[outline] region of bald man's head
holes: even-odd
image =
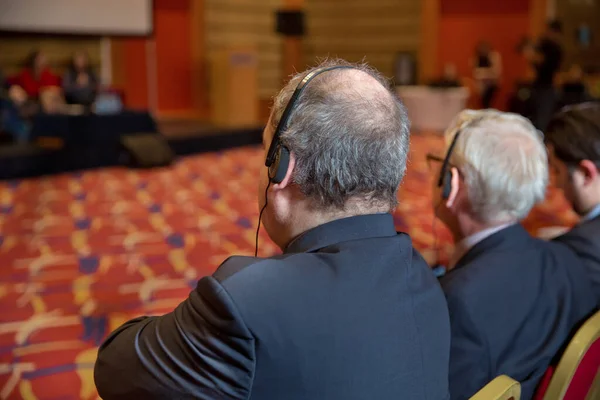
[[[409,123],[404,106],[391,90],[389,83],[380,73],[365,64],[351,64],[341,60],[326,61],[317,67],[349,66],[353,68],[336,69],[320,74],[309,83],[296,103],[291,115],[287,129],[281,133],[281,141],[295,156],[297,161],[293,179],[305,195],[315,202],[317,207],[344,209],[350,199],[363,202],[392,210],[395,206],[398,187],[404,175],[409,144]],[[272,129],[275,129],[288,102],[297,85],[311,70],[294,76],[275,98],[271,118]]]

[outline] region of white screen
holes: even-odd
[[[147,35],[152,33],[152,0],[0,0],[0,30],[7,31],[50,33],[88,34],[107,35]]]

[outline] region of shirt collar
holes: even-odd
[[[468,253],[473,247],[485,239],[498,232],[514,224],[512,223],[508,223],[497,226],[485,229],[467,237],[460,241],[456,246],[453,254],[450,260],[449,267],[450,269],[455,267],[462,257]]]
[[[316,227],[305,232],[291,241],[284,251],[284,253],[294,253],[311,252],[339,243],[354,240],[358,240],[377,237],[389,237],[397,235],[394,224],[393,215],[386,213],[380,214],[373,214],[349,217],[332,221]]]
[[[593,208],[584,216],[581,219],[580,223],[586,222],[596,218],[599,217],[600,217],[600,203]]]

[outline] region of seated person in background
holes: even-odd
[[[87,106],[91,106],[95,99],[98,89],[98,79],[89,63],[88,55],[84,52],[76,52],[73,56],[72,60],[63,78],[62,82],[65,99],[68,104],[77,104]]]
[[[442,88],[450,88],[461,87],[462,85],[460,82],[456,66],[453,64],[445,64],[442,77],[438,79],[431,82],[430,85],[431,87]]]
[[[141,317],[128,322],[112,333],[100,348],[94,374],[99,394],[105,400],[120,398],[160,399],[183,398],[214,399],[358,400],[367,399],[448,399],[449,322],[443,292],[434,276],[405,233],[396,233],[391,213],[397,203],[397,190],[405,172],[409,141],[409,123],[405,109],[381,74],[365,66],[335,61],[295,76],[277,96],[263,138],[264,158],[258,193],[264,227],[284,254],[270,258],[232,257],[225,261],[212,276],[202,278],[191,295],[171,313],[158,317]]]
[[[572,206],[574,211],[582,217],[580,223],[567,233],[558,237],[557,241],[567,244],[583,259],[595,290],[597,300],[600,305],[600,104],[589,103],[571,107],[557,114],[551,121],[546,131],[546,139],[550,155],[550,162],[556,173],[556,183]]]
[[[521,382],[523,399],[530,399],[540,379],[551,362],[569,338],[572,328],[595,310],[596,302],[582,263],[567,246],[531,237],[519,223],[536,203],[544,199],[548,177],[547,153],[541,136],[527,119],[516,115],[491,110],[479,111],[462,111],[446,133],[447,151],[445,159],[440,159],[434,196],[436,216],[450,229],[456,244],[455,254],[451,259],[451,270],[440,280],[447,299],[451,321],[450,390],[452,399],[467,399],[498,375],[505,374]]]
[[[38,111],[37,104],[28,100],[28,96],[22,88],[18,86],[9,86],[8,82],[4,77],[2,71],[0,71],[0,133],[5,133],[10,135],[14,141],[21,143],[28,141],[30,128],[29,124],[27,120]]]
[[[28,97],[35,100],[39,99],[42,89],[47,88],[53,88],[60,87],[60,80],[49,68],[46,56],[42,51],[36,50],[30,54],[21,72],[9,80],[9,85],[16,85],[20,87],[24,90]]]
[[[4,132],[9,134],[16,143],[26,143],[29,139],[30,125],[28,119],[38,110],[37,104],[29,102],[26,94],[21,87],[16,86],[12,86],[7,93],[0,95],[0,132]]]

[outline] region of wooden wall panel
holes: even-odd
[[[409,51],[418,54],[422,5],[420,0],[306,0],[305,7],[307,19],[307,35],[305,39],[305,60],[307,65],[315,65],[317,58],[328,57],[339,57],[356,62],[364,59],[387,76],[392,76],[394,58],[399,51]]]
[[[600,72],[600,2],[596,1],[582,0],[560,0],[556,2],[556,17],[563,22],[565,54],[565,59],[563,65],[566,69],[574,64],[578,64],[588,70]],[[576,40],[577,30],[582,24],[586,24],[592,31],[592,45],[587,48],[582,48]]]
[[[90,59],[99,74],[100,58],[100,39],[98,38],[63,36],[58,36],[46,37],[42,35],[27,35],[7,34],[0,36],[0,67],[5,75],[9,76],[18,72],[22,67],[23,63],[32,50],[37,49],[43,50],[47,56],[51,67],[55,73],[62,74],[69,62],[73,53],[80,50],[86,51],[89,55]]]
[[[281,7],[283,0],[205,0],[206,30],[206,47],[209,57],[220,49],[252,46],[257,49],[259,62],[259,94],[261,98],[268,98],[274,95],[279,89],[281,85],[281,59],[282,53],[281,49],[282,43],[281,38],[275,32],[275,11]]]

